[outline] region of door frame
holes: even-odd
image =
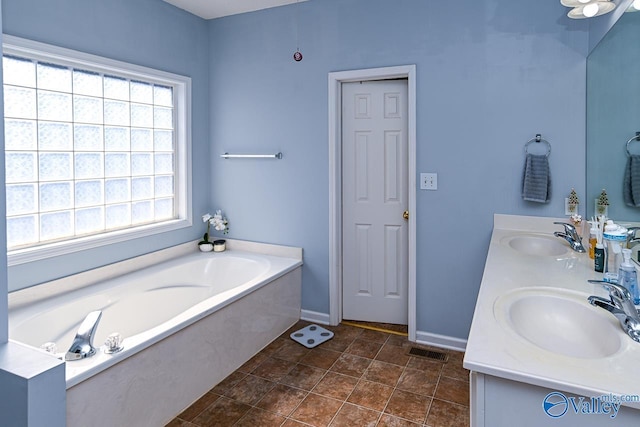
[[[408,224],[408,331],[410,341],[416,341],[416,147],[416,65],[411,65],[333,72],[328,74],[329,178],[329,319],[331,325],[336,325],[342,321],[342,169],[342,128],[341,124],[342,112],[342,83],[402,78],[407,78],[408,96],[407,100],[408,126],[407,133],[408,141],[408,209],[410,213]]]

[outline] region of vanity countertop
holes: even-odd
[[[633,341],[624,333],[615,317],[604,310],[590,306],[604,322],[609,322],[616,327],[614,333],[620,333],[620,348],[610,356],[593,358],[568,356],[547,350],[537,346],[501,324],[497,301],[503,296],[522,288],[557,288],[580,299],[595,295],[608,298],[608,294],[601,286],[588,283],[588,279],[602,279],[602,273],[595,273],[592,262],[587,253],[579,253],[569,250],[560,255],[528,255],[512,248],[507,242],[517,236],[550,236],[569,247],[562,239],[553,237],[553,231],[562,231],[562,226],[553,224],[554,220],[567,222],[566,218],[550,218],[504,215],[495,214],[494,227],[465,354],[464,367],[472,371],[589,397],[607,394],[622,395],[640,395],[640,344]],[[626,402],[622,405],[640,409],[640,402]],[[587,331],[591,325],[585,325]]]

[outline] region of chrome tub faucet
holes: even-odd
[[[561,232],[557,231],[553,233],[557,237],[563,238],[568,242],[570,246],[574,251],[582,253],[586,252],[586,251],[582,243],[582,239],[576,229],[574,225],[568,223],[560,222],[554,222],[554,224],[563,225],[565,231]]]
[[[78,330],[71,346],[66,353],[65,358],[66,361],[73,361],[82,359],[93,356],[96,352],[96,350],[93,346],[93,340],[97,327],[102,315],[102,311],[98,310],[89,313],[82,322]]]
[[[633,303],[631,295],[625,287],[614,283],[597,280],[588,280],[589,283],[602,285],[609,293],[610,300],[596,296],[590,296],[588,299],[589,303],[597,307],[603,308],[613,314],[619,321],[623,330],[636,342],[640,342],[640,314]]]

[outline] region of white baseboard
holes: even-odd
[[[301,320],[303,320],[326,325],[330,325],[330,318],[329,314],[312,311],[303,309],[301,312]]]
[[[458,338],[442,335],[421,331],[416,331],[416,343],[420,344],[427,345],[459,351],[465,351],[466,349],[467,340],[465,340]]]

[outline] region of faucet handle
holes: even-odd
[[[574,235],[574,236],[578,234],[578,232],[575,227],[567,222],[554,221],[554,224],[560,225],[564,226],[564,230],[566,234],[567,233]]]
[[[630,318],[634,320],[635,324],[640,330],[640,313],[635,307],[630,293],[624,286],[614,283],[597,280],[588,280],[589,283],[599,284],[605,288],[608,292],[612,303],[626,314]]]
[[[615,297],[622,300],[626,300],[631,301],[632,299],[631,295],[627,289],[623,286],[615,283],[605,281],[597,280],[588,280],[589,283],[595,284],[599,284],[605,288],[609,293],[610,297],[614,298]]]

